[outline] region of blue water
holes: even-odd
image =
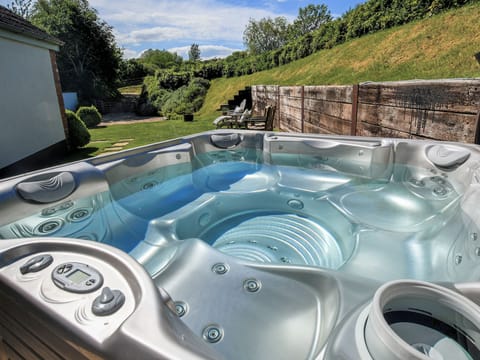
[[[432,174],[425,170],[396,165],[391,178],[373,179],[348,173],[349,165],[341,163],[342,172],[331,166],[339,166],[337,161],[325,166],[318,158],[282,155],[275,165],[261,163],[258,152],[221,151],[216,153],[203,154],[187,164],[169,166],[130,177],[111,185],[110,190],[87,198],[61,204],[0,227],[0,237],[5,238],[40,236],[54,236],[88,239],[106,243],[128,252],[144,239],[152,220],[169,225],[166,237],[179,240],[198,237],[224,253],[250,261],[318,266],[336,269],[347,266],[359,266],[366,272],[387,274],[401,272],[410,277],[427,279],[440,266],[454,258],[449,249],[458,238],[468,237],[460,222],[451,220],[459,214],[458,207],[460,197],[446,176]],[[381,252],[383,261],[370,262],[371,257]],[[385,255],[391,252],[391,258]]]

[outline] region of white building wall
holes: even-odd
[[[62,141],[65,137],[51,64],[49,49],[29,44],[4,37],[0,31],[0,169]]]

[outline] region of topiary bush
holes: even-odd
[[[76,148],[81,147],[87,145],[90,141],[90,134],[87,128],[81,119],[72,111],[66,109],[66,115],[68,127],[68,142],[72,148]]]
[[[95,106],[82,106],[77,110],[76,114],[83,122],[88,128],[92,128],[95,127],[101,122],[102,118],[101,114],[99,112]]]

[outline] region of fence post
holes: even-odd
[[[359,84],[354,84],[352,90],[352,107],[351,126],[351,130],[350,135],[355,136],[356,136],[357,126],[358,105],[359,89]]]
[[[301,86],[301,132],[304,133],[305,131],[304,127],[305,111],[305,99],[304,86]]]
[[[277,85],[277,90],[276,103],[276,107],[275,116],[278,120],[276,122],[274,118],[274,120],[278,125],[278,127],[281,131],[281,119],[280,100],[280,87],[281,86]]]
[[[480,108],[477,112],[477,115],[475,123],[475,136],[474,143],[476,144],[480,144]]]

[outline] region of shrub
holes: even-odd
[[[86,106],[82,106],[77,110],[76,114],[83,122],[88,128],[92,128],[96,126],[101,122],[102,118],[101,114],[100,114],[95,106],[91,106],[87,107]]]
[[[90,141],[90,134],[88,130],[82,120],[72,111],[66,109],[66,115],[68,127],[68,142],[72,148],[76,148],[81,147],[87,145]]]

